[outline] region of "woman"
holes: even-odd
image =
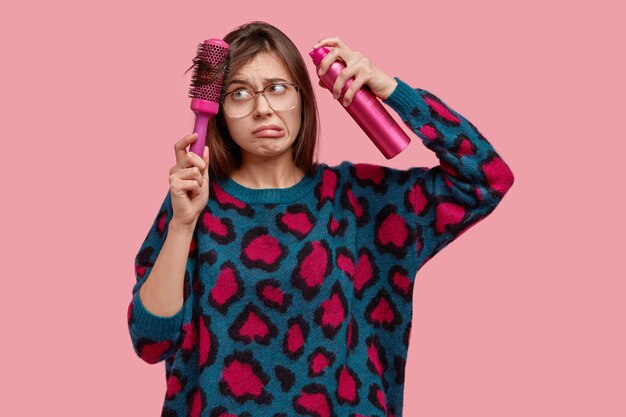
[[[343,101],[349,105],[357,89],[364,85],[400,115],[405,122],[439,158],[440,165],[430,169],[417,167],[406,170],[346,161],[335,167],[316,162],[317,112],[313,90],[304,61],[295,46],[281,31],[263,22],[252,22],[229,33],[224,39],[231,47],[232,57],[219,114],[210,121],[203,159],[185,149],[198,137],[187,135],[175,144],[176,164],[170,169],[170,189],[136,259],[136,282],[127,316],[135,352],[149,364],[165,360],[167,384],[163,416],[400,416],[402,412],[404,369],[410,333],[412,292],[415,275],[424,263],[463,232],[491,213],[514,182],[512,172],[478,130],[467,120],[426,90],[412,89],[398,78],[393,78],[337,38],[324,39],[315,45],[333,48],[319,67],[322,73],[338,58],[347,64],[332,90],[337,97],[348,79],[355,78]]]

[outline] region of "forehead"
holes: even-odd
[[[282,79],[288,81],[292,81],[288,69],[281,60],[274,55],[269,53],[260,53],[241,67],[234,73],[230,75],[227,84],[228,85],[235,83],[256,84],[260,84],[277,79]]]

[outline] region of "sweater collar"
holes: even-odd
[[[319,163],[315,168],[312,174],[306,175],[297,183],[290,187],[284,188],[272,188],[254,189],[246,187],[229,178],[219,181],[219,184],[224,191],[236,198],[250,204],[267,204],[290,203],[298,202],[306,195],[311,192],[313,188],[319,181],[324,164]]]

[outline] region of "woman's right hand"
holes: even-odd
[[[174,145],[176,160],[176,164],[170,169],[169,174],[170,191],[173,210],[172,220],[183,226],[194,227],[199,215],[208,203],[209,187],[208,167],[209,163],[209,153],[208,146],[204,146],[204,154],[202,158],[193,152],[185,150],[189,145],[197,140],[197,132],[184,137]]]

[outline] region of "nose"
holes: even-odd
[[[255,116],[266,114],[270,114],[274,111],[273,110],[269,104],[269,102],[265,96],[264,94],[261,94],[257,95],[255,104],[254,111]]]

